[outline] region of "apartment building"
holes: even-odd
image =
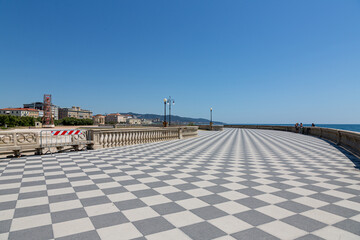
[[[93,115],[94,124],[100,125],[104,125],[105,123],[105,119],[106,117],[104,115],[98,114],[94,116]]]
[[[43,117],[43,115],[44,103],[42,102],[32,102],[34,103],[24,104],[23,105],[24,108],[29,108],[38,109],[39,111],[39,117]],[[51,105],[52,116],[54,120],[58,120],[59,118],[59,107],[55,105]]]
[[[118,113],[113,113],[111,114],[107,114],[105,118],[106,123],[126,123],[127,121],[126,116],[122,115]]]
[[[67,117],[71,117],[79,119],[92,119],[92,117],[93,113],[89,110],[85,110],[80,108],[80,107],[73,106],[72,108],[59,108],[59,119],[62,119]]]
[[[33,117],[39,117],[39,110],[31,108],[3,108],[5,109],[0,109],[0,114],[16,116],[22,117],[26,116]]]

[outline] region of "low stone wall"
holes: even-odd
[[[336,144],[341,146],[358,155],[360,155],[360,133],[342,130],[336,129],[325,128],[317,127],[304,127],[302,131],[303,134],[309,135],[325,139],[335,143]],[[276,130],[292,132],[296,132],[295,127],[289,126],[280,126],[258,125],[226,125],[223,127],[230,128],[235,128],[258,129],[263,129]]]
[[[213,125],[212,127],[209,125],[198,125],[198,128],[201,130],[206,130],[217,131],[221,131],[225,128],[224,127],[223,125]]]
[[[188,127],[146,128],[138,128],[132,129],[128,128],[118,129],[94,129],[82,130],[83,134],[82,135],[66,136],[52,136],[51,131],[35,132],[0,132],[0,157],[8,155],[20,156],[22,153],[31,152],[35,152],[35,154],[43,154],[45,150],[52,152],[61,151],[68,149],[80,150],[82,146],[88,149],[94,149],[105,148],[152,142],[162,141],[192,137],[198,136],[198,126],[190,126]]]

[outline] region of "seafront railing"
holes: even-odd
[[[127,145],[147,143],[170,140],[179,139],[197,136],[197,127],[169,127],[165,128],[151,128],[129,129],[118,129],[96,130],[87,130],[90,132],[89,136],[91,136],[91,144],[90,148],[95,149],[113,147],[123,146]]]
[[[40,146],[40,141],[39,134],[34,132],[9,132],[11,133],[4,132],[0,132],[0,153],[12,153],[16,156],[19,156],[21,151],[34,150],[36,146]]]
[[[76,150],[85,149],[97,149],[115,147],[137,144],[171,140],[192,137],[196,137],[198,133],[198,126],[186,126],[188,127],[146,128],[122,129],[117,128],[113,129],[101,129],[81,130],[81,135],[55,135],[50,132],[56,132],[56,130],[46,130],[38,132],[13,132],[9,133],[5,132],[0,132],[0,155],[12,154],[15,156],[19,156],[23,153],[28,152],[35,152],[35,154],[41,154],[49,152],[57,152],[71,149]],[[71,130],[67,130],[68,133],[73,131]],[[62,130],[62,132],[67,132]]]
[[[218,131],[222,131],[224,128],[224,126],[222,125],[198,125],[200,131],[201,130],[207,130]]]
[[[360,133],[349,131],[336,129],[317,127],[303,127],[302,132],[300,133],[313,136],[325,139],[345,148],[350,151],[360,156]],[[300,131],[295,129],[296,128],[291,126],[261,125],[226,125],[223,127],[230,128],[235,128],[258,129],[262,129],[275,130],[293,132],[295,133]]]

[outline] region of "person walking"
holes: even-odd
[[[295,133],[298,133],[299,127],[299,123],[296,123],[295,126]]]

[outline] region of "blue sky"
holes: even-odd
[[[173,0],[153,1],[146,0],[112,1],[35,1],[14,1],[0,0],[0,107],[18,107],[25,103],[42,100],[43,93],[52,93],[54,103],[63,107],[79,106],[97,113],[124,112],[163,113],[162,99],[170,95],[177,101],[172,113],[182,116],[208,118],[210,106],[214,109],[214,119],[230,123],[290,123],[297,122],[312,123],[360,123],[360,0],[335,1],[331,0],[273,1],[226,0],[222,1]]]

